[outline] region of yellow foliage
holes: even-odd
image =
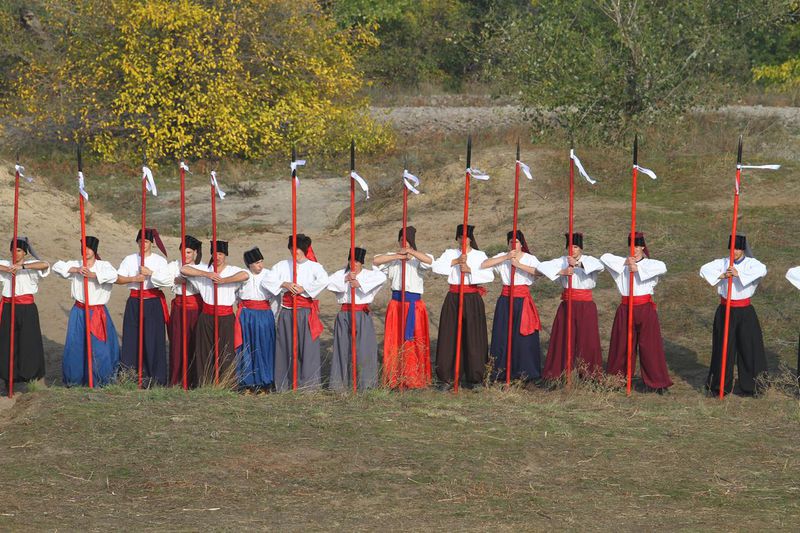
[[[800,57],[790,59],[779,65],[773,65],[757,67],[753,71],[755,80],[784,89],[790,89],[800,87]]]

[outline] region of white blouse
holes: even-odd
[[[161,269],[154,271],[150,279],[153,285],[158,288],[166,289],[170,289],[175,295],[179,295],[183,294],[183,282],[175,283],[176,279],[184,280],[180,272],[182,265],[180,260],[174,260]],[[197,293],[187,278],[187,295],[191,296]],[[189,266],[198,267],[198,265],[189,264]]]
[[[297,263],[297,279],[296,283],[304,288],[304,292],[300,295],[309,298],[317,298],[322,291],[326,288],[329,278],[322,265],[316,262],[309,260]],[[264,281],[265,288],[277,297],[281,297],[286,290],[280,286],[285,282],[293,282],[292,275],[292,260],[283,260],[273,266],[272,271],[272,275],[269,279]]]
[[[634,276],[634,296],[648,295],[652,295],[661,275],[667,272],[665,263],[645,257],[636,263],[638,269]],[[629,270],[625,263],[626,258],[607,253],[602,255],[600,259],[605,266],[612,277],[621,295],[624,296],[629,296]]]
[[[510,285],[511,279],[511,261],[507,260],[491,269],[500,276],[503,285]],[[514,278],[514,282],[515,286],[519,286],[523,285],[530,286],[535,282],[535,277],[531,274],[516,268]],[[534,268],[538,268],[539,262],[537,258],[531,254],[523,253],[519,263]],[[492,257],[497,258],[505,255],[508,252],[502,252]]]
[[[598,274],[605,269],[602,262],[595,258],[584,254],[580,256],[579,265],[573,269],[572,280],[572,289],[593,289],[596,285]],[[542,262],[537,266],[537,270],[552,281],[558,280],[564,289],[569,287],[569,277],[565,275],[560,275],[559,272],[564,269],[568,268],[569,264],[567,255],[547,261]]]
[[[15,293],[17,296],[37,294],[39,281],[50,274],[50,265],[44,270],[30,270],[26,269],[17,271],[15,278]],[[0,272],[0,283],[2,283],[2,296],[11,298],[11,273],[5,272]],[[11,266],[10,261],[0,260],[0,265],[7,267]],[[24,262],[24,264],[29,264],[39,262],[39,260],[33,259]]]
[[[387,278],[387,275],[374,266],[371,270],[364,268],[359,273],[356,278],[360,285],[356,290],[356,304],[370,304],[374,299],[375,295],[379,292]],[[345,280],[346,271],[343,269],[336,272],[329,277],[328,289],[336,294],[337,303],[342,304],[346,304],[351,302],[351,298],[350,283]]]
[[[118,270],[118,276],[133,277],[138,275],[140,270],[140,256],[138,252],[127,256],[122,261]],[[168,266],[166,259],[158,254],[153,253],[145,257],[145,266],[154,272],[164,269]],[[156,288],[149,275],[143,285],[145,290]],[[141,285],[137,282],[126,284],[130,290],[138,290]]]
[[[731,299],[736,300],[746,299],[752,297],[760,281],[767,273],[767,267],[755,258],[743,257],[740,263],[733,262],[740,276],[732,278]],[[722,297],[727,298],[728,280],[718,278],[727,270],[729,263],[729,258],[720,258],[703,265],[700,270],[700,276],[712,286],[716,286],[718,294]]]
[[[106,305],[109,301],[114,282],[117,280],[118,275],[116,270],[108,261],[96,260],[93,266],[88,269],[97,275],[95,279],[88,278],[89,300],[89,305]],[[57,261],[52,267],[52,271],[71,282],[71,295],[74,300],[84,303],[83,281],[84,277],[78,273],[70,274],[69,270],[74,267],[81,268],[82,261],[74,260],[72,261]]]
[[[212,280],[202,276],[189,276],[190,282],[206,304],[214,305],[214,283]],[[237,291],[242,284],[242,281],[237,283],[221,283],[217,285],[217,305],[224,306],[231,306],[235,303]],[[226,267],[218,274],[224,278],[232,276],[244,271],[250,276],[249,271],[243,269],[232,265],[226,265]],[[212,267],[201,265],[191,265],[198,270],[213,271]]]
[[[424,288],[423,272],[431,270],[432,265],[420,261],[416,258],[412,258],[406,261],[405,284],[405,290],[408,292],[423,294]],[[395,260],[381,265],[377,268],[391,280],[391,287],[393,291],[400,291],[402,280],[402,260]],[[431,255],[425,254],[432,260],[435,258]],[[393,252],[387,252],[387,255],[395,253]]]
[[[797,267],[794,267],[789,269],[786,274],[786,279],[794,286],[800,290],[800,266]]]
[[[487,255],[483,251],[471,249],[467,254],[467,264],[472,272],[465,274],[464,283],[470,285],[474,285],[493,282],[494,276],[492,269],[481,269],[480,265],[487,259]],[[433,262],[432,269],[434,273],[447,276],[449,285],[456,285],[460,283],[460,278],[461,270],[459,265],[450,266],[453,260],[461,257],[462,254],[460,249],[448,249],[438,258]]]

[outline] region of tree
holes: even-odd
[[[125,157],[137,159],[144,153],[150,159],[223,156],[256,157],[288,149],[295,142],[315,153],[341,151],[352,134],[366,151],[390,143],[390,136],[370,119],[365,100],[357,96],[363,82],[356,65],[356,56],[371,40],[368,32],[341,31],[313,0],[49,0],[42,15],[54,43],[54,54],[29,53],[25,68],[15,72],[16,119],[21,123],[30,122],[34,131],[66,140],[80,139],[106,159]]]

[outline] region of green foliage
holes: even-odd
[[[311,0],[51,0],[44,3],[42,16],[54,42],[53,54],[28,51],[25,67],[15,69],[14,100],[6,103],[19,123],[29,123],[38,134],[67,141],[80,139],[106,159],[124,157],[139,158],[144,152],[150,159],[235,156],[249,158],[287,151],[293,142],[313,153],[339,151],[353,135],[365,151],[387,146],[391,140],[386,131],[375,125],[367,114],[366,101],[357,96],[363,82],[355,62],[361,50],[372,43],[368,30],[344,31]]]
[[[760,51],[765,49],[771,52],[759,58],[764,64],[753,69],[754,80],[772,88],[780,90],[788,90],[800,88],[800,1],[792,1],[785,15],[786,25],[786,31],[765,33],[762,37]]]

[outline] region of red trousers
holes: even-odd
[[[632,370],[632,376],[636,371],[636,353],[638,352],[641,363],[641,376],[645,384],[651,388],[667,388],[673,384],[670,378],[666,362],[659,322],[655,304],[651,303],[634,306],[633,342],[633,353],[631,358]],[[612,328],[607,367],[607,373],[612,374],[626,375],[627,367],[627,348],[628,304],[620,304],[617,310]]]
[[[572,353],[573,357],[572,368],[581,370],[581,375],[590,377],[602,374],[602,353],[600,343],[597,308],[593,301],[572,301]],[[567,301],[562,301],[558,309],[553,323],[543,377],[550,380],[560,378],[567,369]]]
[[[405,389],[422,388],[428,386],[431,380],[431,364],[429,330],[429,321],[425,304],[422,300],[412,303],[406,302],[405,306],[413,305],[416,316],[413,339],[404,341],[401,326],[401,302],[391,299],[387,307],[384,338],[383,367],[383,382],[387,387]]]

